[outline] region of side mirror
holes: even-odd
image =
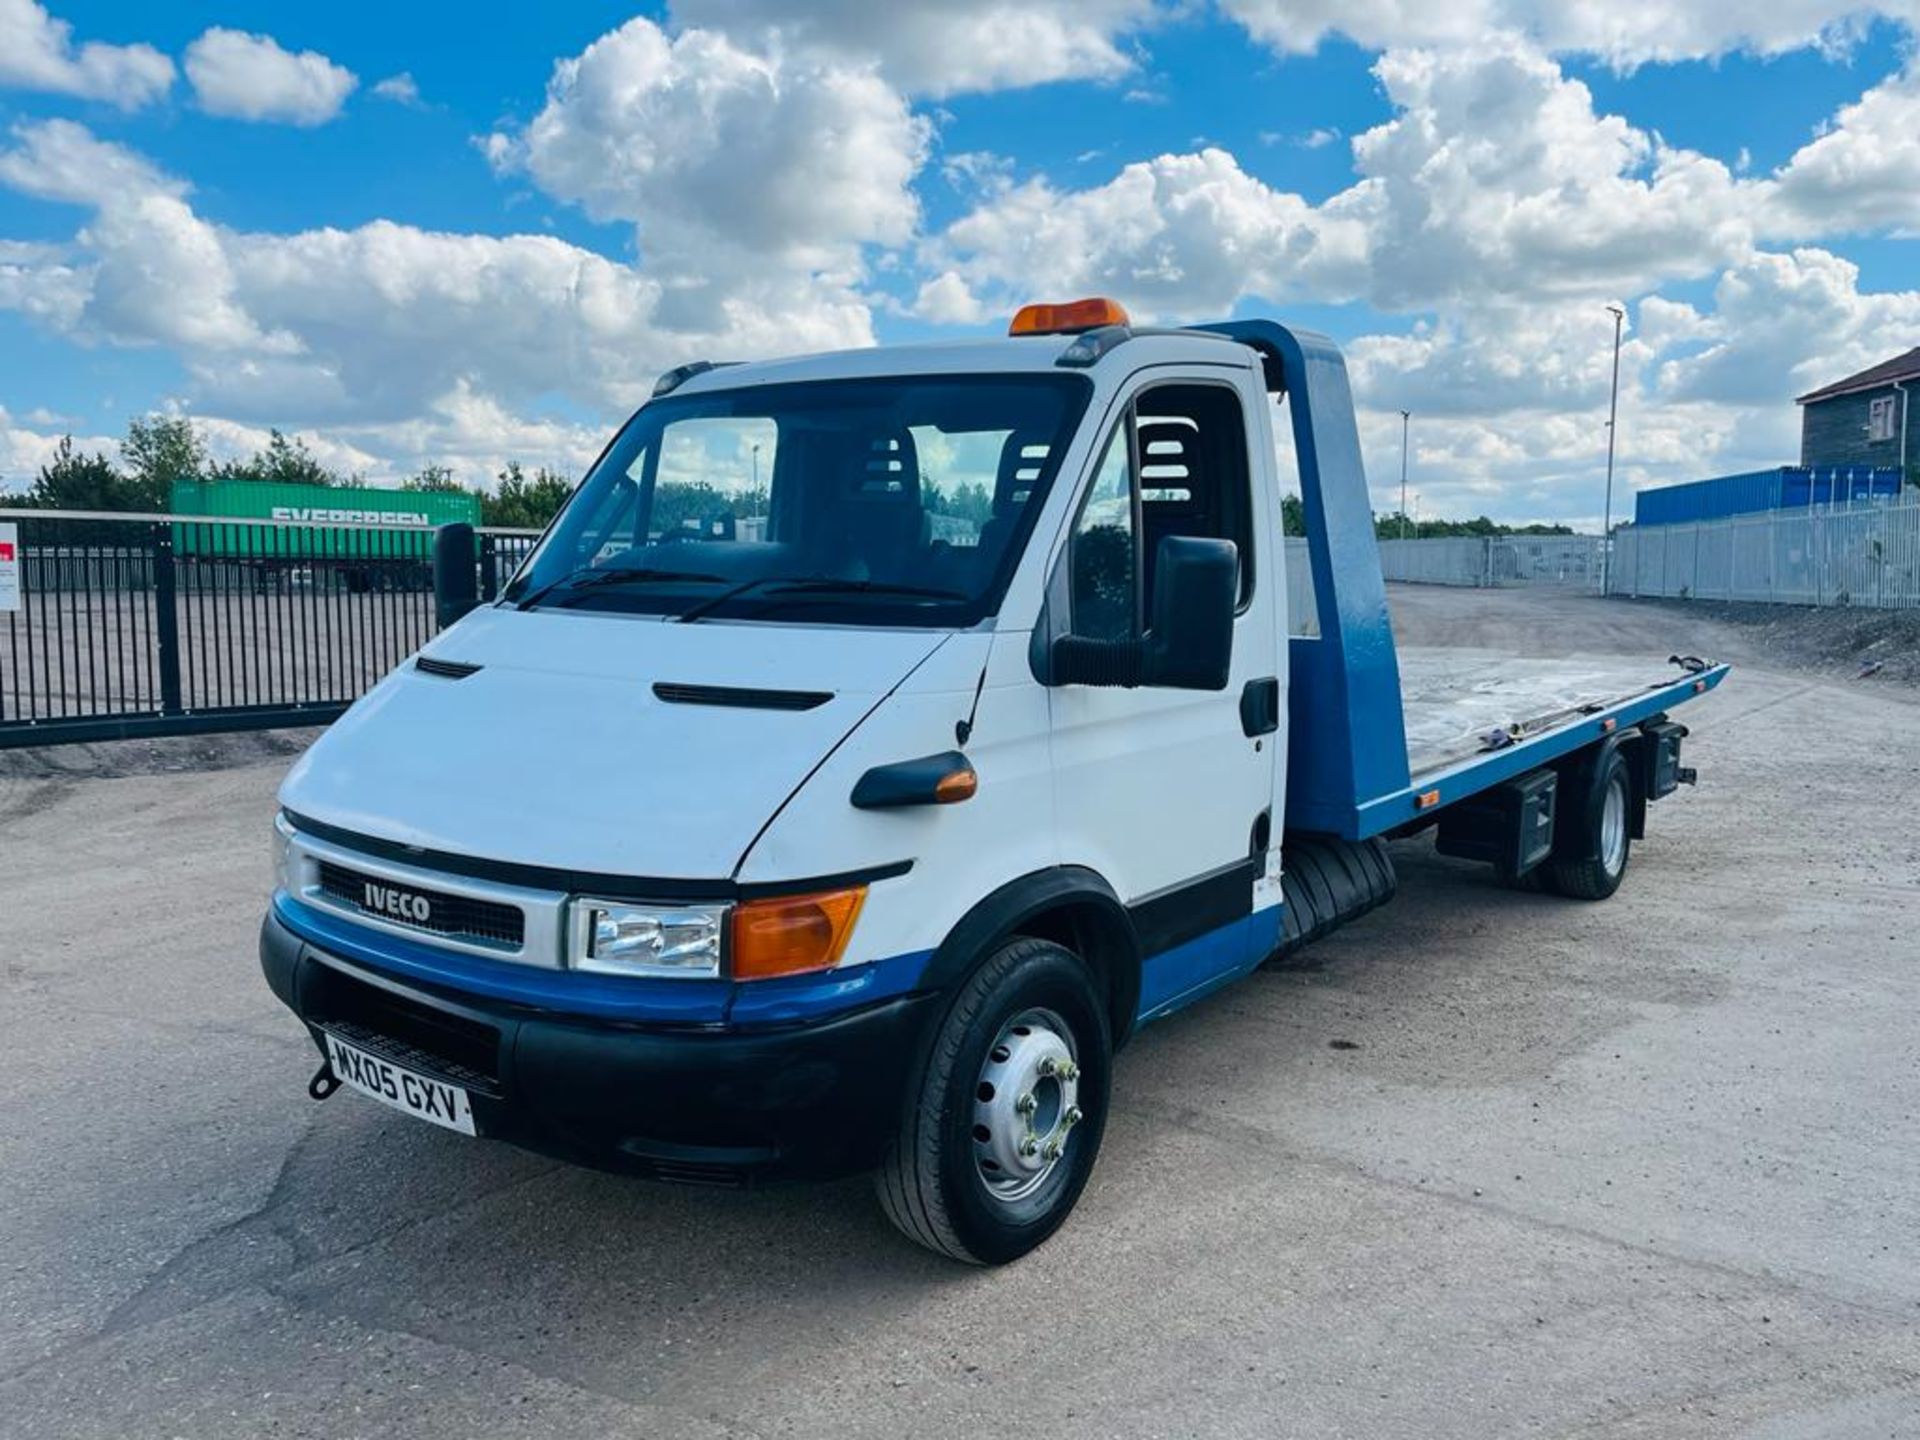
[[[454,523],[440,526],[435,532],[432,544],[432,573],[435,601],[436,628],[444,631],[479,604],[475,531],[469,523]]]
[[[1223,539],[1171,536],[1162,539],[1157,555],[1153,612],[1147,634],[1138,640],[1102,641],[1067,635],[1053,641],[1047,683],[1224,691],[1228,684],[1238,584],[1237,546]]]

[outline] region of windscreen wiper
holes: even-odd
[[[941,587],[930,587],[869,580],[811,578],[789,583],[768,593],[783,594],[869,593],[882,595],[964,600],[970,598],[967,592]]]
[[[681,623],[694,622],[734,599],[759,589],[765,589],[769,595],[792,594],[875,594],[933,599],[964,600],[970,598],[965,591],[875,581],[824,577],[768,576],[745,582],[704,600],[682,612],[678,618]]]
[[[709,573],[650,568],[622,568],[601,570],[585,567],[569,573],[527,595],[518,602],[518,608],[525,610],[554,592],[564,589],[581,590],[616,584],[687,583],[723,583],[724,577]]]

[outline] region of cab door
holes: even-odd
[[[1162,1014],[1251,968],[1272,948],[1276,910],[1254,920],[1255,884],[1264,884],[1272,846],[1283,630],[1278,589],[1266,550],[1278,544],[1277,505],[1261,482],[1269,467],[1251,448],[1265,401],[1245,369],[1223,367],[1138,377],[1123,397],[1077,502],[1049,593],[1049,629],[1102,640],[1138,638],[1152,607],[1159,542],[1170,535],[1230,539],[1238,549],[1240,574],[1229,683],[1223,691],[1057,685],[1048,689],[1058,848],[1063,863],[1085,865],[1106,878],[1129,909],[1144,949],[1141,1018]]]

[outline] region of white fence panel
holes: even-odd
[[[1616,533],[1612,591],[1632,596],[1898,608],[1920,607],[1920,497],[1892,505],[1768,513],[1662,527],[1627,527]]]
[[[1420,539],[1383,539],[1378,543],[1383,571],[1389,581],[1477,587],[1491,586],[1546,585],[1598,589],[1602,559],[1601,541],[1595,536],[1529,536],[1467,537]]]
[[[1702,525],[1696,534],[1695,570],[1693,581],[1693,594],[1699,598],[1730,599],[1734,590],[1732,572],[1733,548],[1733,526],[1731,522],[1723,525]]]

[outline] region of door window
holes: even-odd
[[[1142,616],[1151,615],[1160,542],[1172,536],[1228,539],[1239,551],[1241,609],[1251,600],[1253,586],[1251,498],[1244,416],[1236,392],[1221,385],[1164,385],[1140,393],[1116,427],[1084,501],[1070,541],[1072,632],[1093,639],[1122,639],[1138,634]]]
[[[1071,596],[1073,631],[1082,637],[1104,640],[1126,639],[1135,634],[1138,568],[1130,458],[1131,416],[1113,432],[1070,539]]]

